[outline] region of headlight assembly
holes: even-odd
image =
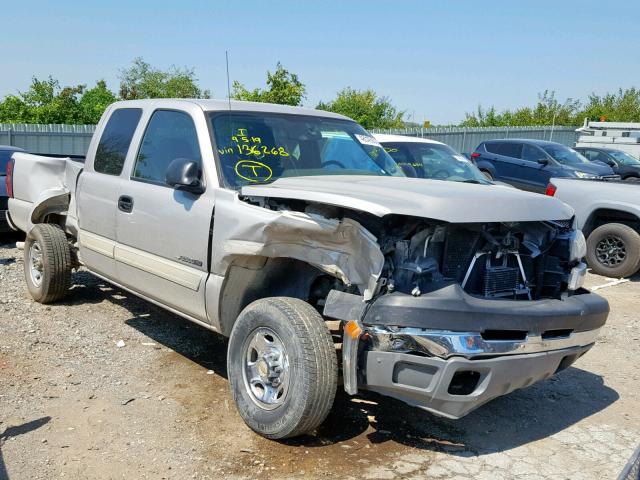
[[[581,230],[576,230],[571,234],[570,249],[570,261],[580,260],[585,257],[586,253],[586,240]]]
[[[588,179],[594,179],[598,178],[598,176],[590,173],[575,171],[575,175],[579,178]]]

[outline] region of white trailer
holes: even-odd
[[[640,159],[640,123],[622,122],[587,122],[585,119],[585,125],[575,130],[580,133],[580,137],[576,143],[575,147],[588,147],[611,148],[625,152],[631,155],[637,159]]]

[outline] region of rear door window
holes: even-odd
[[[142,110],[137,108],[122,108],[114,111],[109,118],[103,132],[98,145],[94,162],[94,170],[100,173],[112,175],[120,175],[134,134],[142,114]]]
[[[522,148],[522,144],[515,142],[501,142],[496,144],[497,153],[501,155],[513,158],[519,159],[521,155]]]
[[[195,125],[190,115],[184,112],[165,110],[159,110],[153,113],[143,138],[136,162],[132,178],[145,181],[164,185],[168,166],[174,160],[180,158],[201,162],[201,155]]]

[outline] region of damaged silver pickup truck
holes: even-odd
[[[341,369],[345,391],[373,390],[446,417],[458,418],[494,398],[546,378],[567,367],[592,347],[609,311],[607,301],[583,289],[585,240],[572,226],[573,210],[556,199],[495,185],[410,178],[363,128],[346,117],[316,110],[253,103],[194,100],[146,100],[115,103],[108,108],[98,126],[84,162],[16,153],[8,165],[9,224],[28,233],[23,257],[28,290],[37,302],[53,302],[67,295],[73,270],[82,266],[97,276],[229,338],[228,378],[240,415],[253,430],[268,438],[288,438],[315,430],[332,408]]]

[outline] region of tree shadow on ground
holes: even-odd
[[[8,480],[9,476],[3,459],[2,450],[2,444],[10,438],[16,437],[23,434],[28,433],[39,428],[47,423],[51,420],[51,417],[47,416],[16,426],[6,428],[4,432],[0,433],[0,480]]]

